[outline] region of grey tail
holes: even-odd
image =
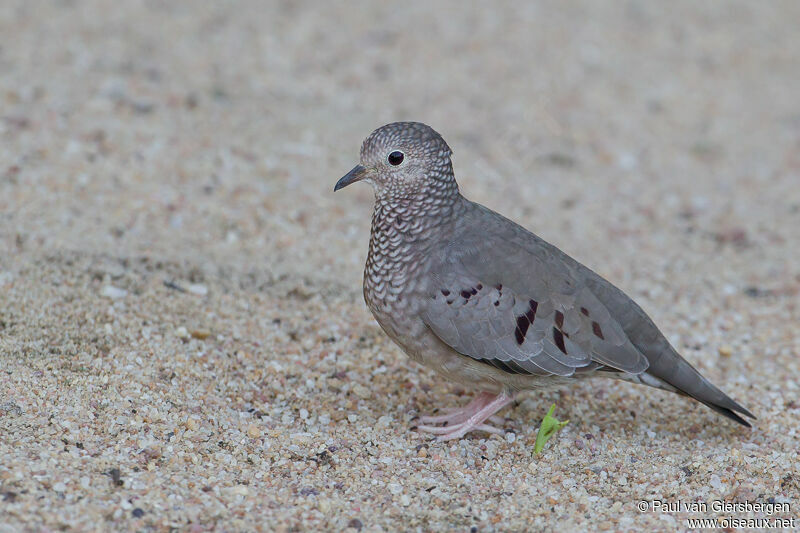
[[[637,376],[643,384],[672,391],[676,393],[690,397],[702,403],[713,410],[734,421],[748,428],[752,425],[740,415],[744,415],[754,420],[757,419],[751,412],[732,399],[700,374],[694,367],[671,348],[655,357],[648,357],[650,365],[645,373]]]

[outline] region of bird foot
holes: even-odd
[[[470,404],[463,408],[451,410],[442,415],[432,416],[421,416],[420,420],[423,424],[416,427],[420,431],[437,435],[437,441],[443,441],[457,439],[462,437],[467,433],[474,430],[478,430],[500,435],[505,434],[503,430],[485,423],[485,422],[502,423],[502,419],[492,415],[513,401],[512,398],[504,393],[494,394],[484,392],[478,395]],[[440,425],[424,425],[426,424],[442,424]]]

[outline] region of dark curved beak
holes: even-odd
[[[361,165],[357,165],[339,180],[336,184],[334,188],[334,192],[339,190],[355,182],[362,180],[366,175],[366,168]]]

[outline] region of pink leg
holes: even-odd
[[[502,435],[503,431],[483,423],[498,411],[513,401],[512,397],[503,393],[498,394],[482,393],[465,408],[446,415],[444,419],[440,417],[425,417],[422,421],[454,423],[453,425],[441,426],[433,426],[419,425],[418,430],[439,435],[437,440],[442,441],[461,438],[467,433],[473,430],[481,430]]]
[[[432,423],[433,424],[445,423],[445,425],[451,425],[465,421],[469,416],[489,403],[494,397],[492,393],[483,392],[476,396],[466,407],[444,410],[445,414],[436,416],[422,416],[418,419],[424,424]]]

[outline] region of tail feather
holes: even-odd
[[[644,373],[634,377],[643,383],[673,391],[693,398],[719,413],[745,426],[751,426],[740,414],[755,420],[752,413],[733,400],[703,377],[691,364],[681,357],[644,311],[618,288],[611,284],[595,273],[586,269],[587,283],[592,291],[611,312],[622,327],[632,343],[648,360],[649,366]],[[649,381],[656,380],[666,386],[652,385]]]
[[[747,427],[751,427],[751,424],[739,415],[743,415],[755,420],[755,416],[748,410],[735,401],[706,379],[689,363],[672,349],[656,358],[649,358],[650,365],[645,374],[650,377],[666,384],[676,393],[690,397],[702,403],[717,412]],[[641,382],[650,385],[645,377]],[[650,386],[659,386],[655,384]]]
[[[665,368],[659,365],[653,365],[641,374],[630,374],[607,367],[597,368],[609,377],[640,384],[686,396],[694,399],[720,414],[746,427],[753,427],[740,414],[755,420],[756,418],[751,412],[732,399],[705,378],[685,360],[676,354],[673,366]]]

